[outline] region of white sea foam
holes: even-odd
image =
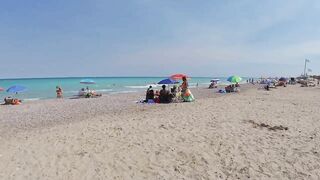
[[[131,93],[135,93],[140,91],[135,91],[131,90],[133,91],[127,90],[129,91],[120,91],[109,93],[112,94],[120,94]]]
[[[100,89],[96,90],[96,92],[112,92],[114,90],[112,89]]]
[[[147,86],[125,86],[125,88],[138,89],[144,89],[149,87]]]
[[[39,98],[25,98],[27,99],[23,99],[23,101],[37,101],[41,99]]]
[[[136,89],[145,89],[149,87],[149,86],[156,87],[161,86],[157,84],[149,84],[149,85],[135,86],[125,86],[125,88]]]
[[[63,93],[69,94],[70,93],[71,94],[78,93],[78,91],[66,91]]]

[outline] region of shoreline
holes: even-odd
[[[104,96],[109,96],[125,94],[136,94],[145,93],[145,91],[148,87],[150,85],[146,85],[145,87],[137,89],[133,88],[131,89],[133,90],[128,90],[114,91],[111,89],[105,90],[107,89],[94,89],[97,93],[101,93],[103,97]],[[34,97],[32,98],[22,98],[22,101],[28,103],[36,101],[40,101],[58,99],[55,97],[49,97],[45,98],[39,97]],[[199,87],[193,86],[191,86],[190,89],[209,89],[206,87],[208,87],[210,83],[203,83],[202,86],[197,86]],[[68,95],[63,98],[64,99],[83,99],[78,97],[77,95]],[[153,87],[154,89],[161,90],[161,86],[163,85],[154,84]],[[222,83],[218,85],[218,89],[221,88],[223,88],[228,85],[228,83],[224,84]],[[240,85],[244,85],[245,87],[251,84],[245,83],[240,83]],[[73,91],[68,91],[67,95],[68,94],[71,92],[75,93],[75,94],[79,92],[75,90]],[[7,96],[3,96],[6,97],[13,97],[16,95],[9,95]],[[208,84],[208,86],[204,86],[204,85]],[[172,85],[169,86],[172,87]]]
[[[26,87],[26,91],[22,92],[17,95],[10,93],[4,92],[0,92],[0,101],[2,101],[5,97],[12,96],[26,101],[30,101],[48,99],[56,99],[56,86],[62,87],[64,94],[63,92],[65,98],[71,98],[77,95],[80,89],[86,87],[86,85],[79,83],[82,79],[80,78],[69,78],[59,79],[54,78],[50,79],[26,79],[4,80],[0,80],[0,85],[4,90],[14,85],[20,85]],[[90,89],[94,90],[98,93],[109,94],[121,94],[129,92],[139,92],[144,91],[151,85],[155,87],[160,87],[160,85],[155,84],[163,79],[155,77],[147,77],[143,78],[135,77],[127,78],[123,77],[113,78],[95,78],[93,79],[96,83],[88,86]],[[209,86],[210,82],[210,78],[200,77],[194,77],[189,83],[190,87],[196,87],[197,83],[201,87],[205,87]],[[227,84],[225,77],[221,77],[221,81],[222,85]]]

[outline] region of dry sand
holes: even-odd
[[[252,87],[238,94],[229,94],[221,95],[215,94],[210,90],[194,90],[198,101],[191,103],[148,105],[135,104],[138,95],[142,98],[144,94],[131,94],[108,96],[97,99],[65,100],[49,100],[27,103],[20,106],[0,106],[0,179],[250,179],[320,179],[320,115],[319,111],[320,99],[320,88],[301,88],[297,86],[289,86],[284,88],[273,89],[269,92]]]

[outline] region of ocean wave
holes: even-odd
[[[212,83],[210,82],[208,83],[200,83],[200,85],[210,85]]]
[[[98,92],[112,92],[114,90],[112,89],[99,89],[94,91]]]
[[[135,93],[140,91],[135,91],[131,90],[133,91],[127,90],[129,91],[120,91],[109,93],[112,94],[120,94],[131,93]]]
[[[149,85],[135,86],[125,86],[125,88],[136,89],[146,89],[150,87],[148,86],[156,87],[160,86],[156,84],[151,84]]]
[[[23,99],[23,101],[37,101],[41,99],[39,98],[25,98],[27,99]]]
[[[80,91],[65,91],[64,93],[69,94],[73,93],[72,94],[74,93],[78,93]]]

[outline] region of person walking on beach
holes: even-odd
[[[60,86],[56,86],[56,90],[57,98],[63,98],[63,91],[61,87]]]

